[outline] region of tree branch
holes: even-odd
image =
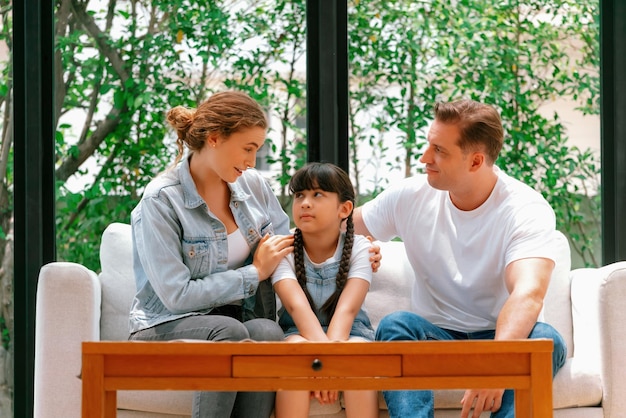
[[[63,159],[61,164],[56,171],[56,179],[62,181],[66,181],[71,175],[75,173],[78,169],[95,151],[108,135],[114,131],[120,122],[120,116],[125,109],[112,108],[105,120],[99,123],[96,129],[91,135],[78,145],[78,157],[68,156]]]
[[[122,84],[130,77],[125,67],[125,62],[115,49],[110,46],[107,42],[108,37],[106,33],[102,32],[93,19],[86,11],[84,6],[79,4],[77,0],[72,0],[72,10],[89,35],[94,39],[99,50],[107,59],[110,63],[122,82]]]

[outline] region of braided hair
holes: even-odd
[[[348,201],[355,203],[355,192],[349,177],[345,171],[334,164],[314,162],[306,165],[294,174],[289,183],[289,191],[292,195],[300,191],[318,189],[337,194],[341,203]],[[339,269],[336,278],[336,290],[326,301],[320,309],[321,313],[329,319],[333,316],[340,296],[347,281],[354,237],[354,229],[352,212],[346,219],[346,228],[345,239]],[[297,280],[303,290],[312,309],[316,311],[316,307],[306,285],[306,273],[304,263],[304,245],[300,229],[296,228],[294,235],[294,260]]]

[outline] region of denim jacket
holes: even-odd
[[[189,169],[189,159],[185,158],[178,166],[158,176],[148,185],[140,202],[131,214],[134,271],[137,291],[130,312],[130,333],[183,317],[207,313],[216,307],[243,301],[244,320],[260,316],[275,319],[275,299],[269,279],[259,283],[257,269],[250,264],[258,242],[266,234],[289,234],[289,220],[266,180],[256,170],[248,169],[233,183],[229,184],[231,191],[230,208],[237,224],[251,249],[250,257],[243,267],[233,270],[228,269],[228,254],[227,231],[222,222],[211,213],[207,205],[197,191]]]

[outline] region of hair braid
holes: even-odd
[[[305,265],[304,260],[304,246],[302,237],[302,233],[299,228],[296,228],[294,235],[294,260],[296,277],[298,282],[303,290],[308,301],[314,312],[316,309],[315,304],[308,290],[307,285],[307,281]]]
[[[336,291],[330,296],[320,310],[330,319],[333,316],[340,296],[345,286],[348,276],[354,238],[354,226],[352,216],[352,212],[346,220],[346,230],[344,244],[342,252],[342,256],[336,278]]]

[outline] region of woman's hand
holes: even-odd
[[[293,251],[293,235],[265,235],[260,241],[254,255],[253,264],[258,271],[259,281],[263,281],[269,278],[280,262],[285,256]]]
[[[373,273],[377,272],[379,267],[380,267],[381,263],[382,256],[380,252],[380,246],[374,243],[374,239],[370,236],[365,237],[371,242],[372,242],[372,245],[369,251],[372,255],[369,260],[370,260]]]

